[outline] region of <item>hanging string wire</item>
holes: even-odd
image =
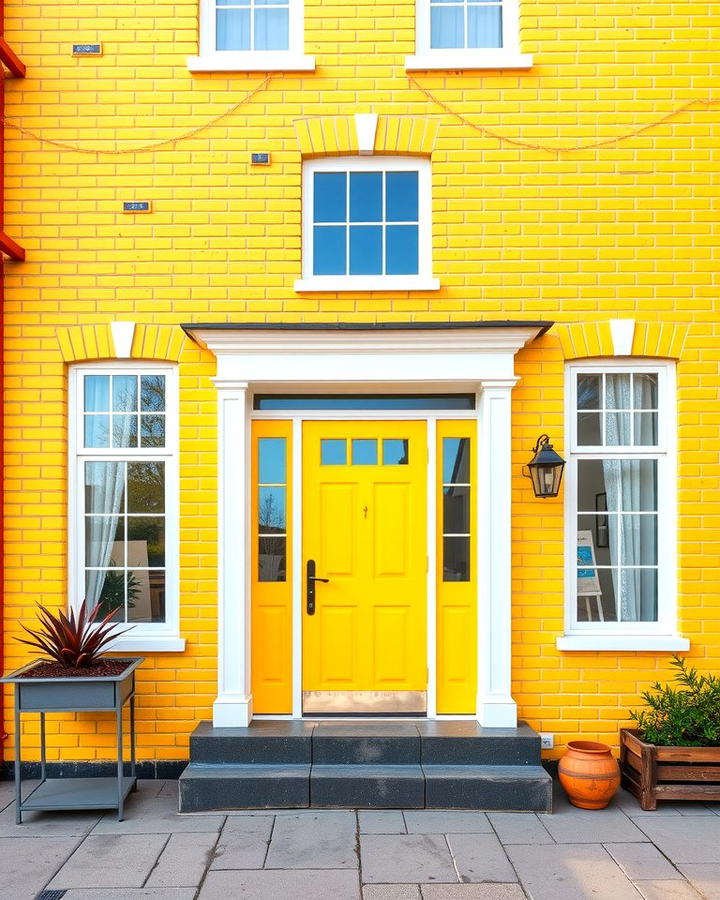
[[[696,107],[711,108],[720,104],[720,100],[708,99],[694,99],[672,110],[658,119],[617,136],[588,143],[569,146],[550,146],[509,137],[482,125],[472,122],[468,118],[451,107],[418,82],[413,76],[408,76],[409,82],[421,92],[432,102],[458,121],[480,133],[504,143],[524,148],[556,154],[594,149],[619,143],[655,128],[677,117],[687,110]]]
[[[240,101],[213,118],[186,132],[163,140],[131,148],[113,149],[107,149],[84,147],[75,144],[48,138],[30,130],[11,120],[3,117],[3,121],[5,126],[39,142],[73,152],[96,155],[116,156],[151,151],[186,140],[211,127],[231,115],[265,89],[273,77],[269,75]]]

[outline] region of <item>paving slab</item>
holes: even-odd
[[[643,842],[648,840],[640,829],[619,809],[584,810],[570,806],[550,814],[539,814],[538,818],[557,843],[568,843]]]
[[[14,801],[15,795],[15,789],[14,782],[10,781],[0,781],[0,810],[1,810],[8,806],[10,803]]]
[[[680,870],[693,886],[698,891],[709,900],[720,900],[720,860],[716,863],[685,864],[680,866]],[[718,855],[720,858],[720,849]]]
[[[697,817],[679,816],[654,819],[645,818],[637,820],[639,826],[653,843],[674,863],[717,863],[720,856],[720,818],[701,816]]]
[[[76,847],[78,842],[77,838],[46,837],[42,839],[16,837],[14,838],[0,838],[0,896],[9,900],[31,900],[45,885]]]
[[[212,859],[217,837],[215,833],[184,834],[180,833],[171,835],[146,883],[146,887],[199,887],[207,867]]]
[[[168,834],[156,835],[91,835],[87,837],[54,877],[48,887],[52,889],[75,888],[99,888],[142,887],[168,841]]]
[[[422,885],[422,900],[525,900],[526,896],[521,887],[516,884],[461,884],[451,885]]]
[[[110,889],[105,888],[101,889],[71,889],[65,893],[63,900],[194,900],[197,888],[142,888],[134,889],[130,888]]]
[[[649,843],[605,843],[605,848],[631,880],[682,880],[682,875],[665,857],[655,846]]]
[[[420,883],[433,882],[458,883],[458,878],[447,843],[443,835],[421,834],[412,834],[404,835],[361,835],[360,840],[363,883]]]
[[[656,811],[645,811],[641,809],[640,804],[636,797],[624,789],[620,789],[613,799],[612,806],[622,809],[628,816],[635,817],[646,816],[655,817],[668,815],[673,816],[680,816],[680,811],[676,808],[677,804],[670,802],[660,802]]]
[[[406,833],[405,821],[402,812],[398,810],[373,811],[363,810],[359,810],[358,815],[359,829],[361,833],[387,834],[390,833]]]
[[[305,816],[277,817],[265,865],[269,869],[332,869],[355,868],[359,865],[356,850],[356,817],[353,811],[334,811]]]
[[[228,819],[220,835],[211,864],[212,870],[247,869],[262,869],[266,857],[274,820],[273,817],[234,817]]]
[[[102,817],[94,829],[93,834],[165,834],[176,833],[219,832],[225,820],[225,814],[179,815],[177,798],[159,797],[148,799],[131,794],[125,809],[125,820],[118,822],[115,814],[109,813]]]
[[[390,885],[386,884],[384,885],[364,885],[362,891],[363,900],[422,900],[419,886],[414,884],[402,884]]]
[[[447,838],[459,877],[462,882],[478,883],[489,882],[508,883],[517,882],[517,877],[500,842],[495,834],[449,834]]]
[[[19,827],[15,822],[15,807],[14,803],[0,813],[0,837],[38,837],[53,836],[64,837],[85,836],[100,820],[102,812],[29,812],[23,813],[23,823]]]
[[[173,792],[167,792],[168,782],[163,779],[138,779],[137,784],[137,789],[136,794],[157,798],[165,792],[165,796],[177,798],[177,781],[172,781]]]
[[[585,897],[594,900],[638,900],[638,892],[603,847],[595,844],[532,845],[512,845],[507,848],[508,855],[527,893],[535,900],[580,900]]]
[[[213,871],[208,873],[197,900],[278,900],[282,898],[302,900],[361,900],[358,872],[347,870],[295,870],[289,871]]]
[[[636,886],[642,897],[646,900],[701,900],[701,896],[687,881],[667,880],[637,881]]]
[[[554,840],[534,813],[488,813],[488,819],[503,844],[517,843],[524,844],[553,844]]]
[[[408,833],[425,834],[468,833],[490,833],[492,829],[485,813],[474,811],[442,810],[407,810],[403,812]]]

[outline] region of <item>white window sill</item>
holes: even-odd
[[[245,72],[256,71],[260,72],[281,71],[315,71],[315,57],[286,51],[258,51],[254,52],[234,51],[220,51],[187,58],[187,67],[190,72],[201,72],[232,71]]]
[[[423,54],[405,57],[405,67],[407,71],[441,70],[519,69],[527,69],[533,66],[533,57],[529,54],[523,54],[519,52],[500,49],[486,49],[477,51],[449,50],[429,51]]]
[[[184,652],[186,644],[185,639],[170,635],[134,635],[130,632],[114,640],[107,648],[108,652]]]
[[[569,651],[653,651],[676,652],[689,650],[690,644],[689,640],[676,635],[609,635],[576,634],[557,637],[556,644],[557,649]]]
[[[298,292],[332,292],[355,291],[435,291],[440,289],[439,279],[426,276],[379,276],[317,276],[296,280],[294,284],[294,290]]]

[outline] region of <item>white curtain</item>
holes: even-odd
[[[610,561],[612,566],[632,567],[642,565],[646,560],[644,542],[654,541],[655,517],[634,514],[620,516],[613,513],[655,509],[655,478],[653,465],[638,459],[603,460],[603,472],[607,497]],[[605,406],[607,410],[625,410],[625,412],[606,412],[605,446],[630,446],[632,408],[651,408],[653,386],[644,380],[635,378],[635,404],[631,395],[631,378],[629,373],[605,376]],[[652,621],[656,619],[656,597],[654,570],[623,568],[622,573],[614,567],[612,573],[614,591],[619,621]],[[652,416],[635,415],[635,445],[650,445],[654,443]]]

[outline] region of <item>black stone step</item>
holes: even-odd
[[[337,808],[350,807],[370,809],[423,808],[425,803],[425,781],[422,768],[418,765],[322,765],[313,764],[310,777],[310,805],[314,808]]]
[[[422,765],[425,781],[425,808],[437,808],[548,812],[552,811],[552,778],[541,766],[508,766]]]
[[[190,737],[190,763],[215,764],[310,764],[312,759],[312,748],[311,741],[315,723],[295,720],[291,721],[266,721],[252,722],[249,727],[215,728],[208,722],[201,722]]]
[[[467,720],[446,721],[438,720],[429,720],[416,725],[421,736],[423,765],[470,765],[539,766],[541,762],[541,744],[539,735],[524,722],[519,722],[517,728],[484,728],[475,721]]]
[[[312,765],[419,765],[421,760],[421,739],[416,725],[407,723],[341,723],[321,722],[316,725],[312,737]]]
[[[309,807],[310,765],[287,764],[283,765],[246,764],[236,765],[203,765],[191,763],[179,778],[179,811],[183,813],[233,809],[292,808]]]

